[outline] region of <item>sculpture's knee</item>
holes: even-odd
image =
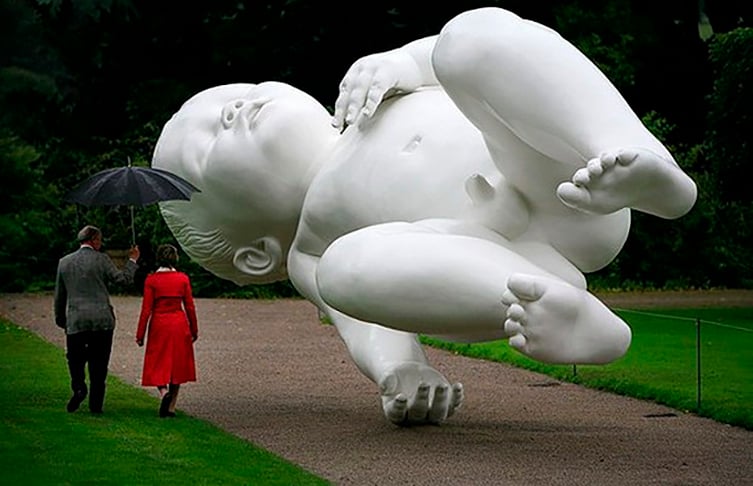
[[[560,40],[559,34],[545,26],[523,19],[511,12],[500,8],[486,7],[464,12],[450,20],[441,30],[432,55],[432,61],[436,76],[444,84],[456,80],[467,82],[470,73],[480,73],[482,77],[495,76],[495,66],[503,69],[508,72],[521,64],[521,57],[527,57],[527,52],[533,45],[548,44],[553,40],[553,36]]]
[[[370,266],[373,254],[366,249],[358,232],[355,232],[340,238],[331,244],[323,254],[318,262],[316,274],[316,283],[320,296],[332,307],[338,308],[350,299],[351,293],[358,293],[364,284],[363,280],[369,273],[365,267]]]
[[[436,75],[443,83],[452,80],[456,75],[460,79],[467,78],[469,72],[474,72],[484,68],[493,55],[496,58],[504,55],[504,47],[510,45],[506,39],[514,29],[515,25],[523,20],[510,12],[497,8],[480,8],[462,13],[450,20],[442,29],[437,40],[432,56],[433,65]]]
[[[347,309],[353,312],[361,306],[364,296],[374,296],[388,290],[397,270],[394,265],[400,266],[401,247],[406,243],[402,237],[407,231],[422,232],[409,223],[394,222],[361,229],[343,236],[334,241],[321,256],[317,265],[316,282],[319,293],[326,303],[339,310]]]

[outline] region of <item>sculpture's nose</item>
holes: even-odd
[[[243,123],[243,128],[250,128],[253,124],[257,115],[267,100],[236,100],[225,105],[222,111],[222,121],[224,128],[228,129],[235,126],[239,123]]]
[[[225,105],[222,110],[221,116],[223,127],[226,129],[228,129],[235,125],[238,121],[241,109],[246,105],[246,101],[242,100],[235,100]]]

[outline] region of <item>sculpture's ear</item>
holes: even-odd
[[[274,272],[279,271],[284,261],[284,256],[279,241],[273,237],[263,237],[254,241],[251,246],[243,247],[236,250],[233,257],[233,264],[237,270],[245,274],[257,277],[262,277],[270,274]]]

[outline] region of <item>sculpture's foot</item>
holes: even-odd
[[[623,208],[630,208],[668,219],[677,218],[687,213],[695,203],[697,192],[695,184],[676,164],[647,149],[635,148],[628,148],[602,153],[599,157],[589,160],[586,166],[576,171],[571,181],[560,184],[556,191],[562,203],[570,207],[594,214],[608,214]]]
[[[543,362],[562,364],[604,364],[625,355],[631,340],[631,332],[628,326],[595,297],[588,292],[552,278],[521,274],[512,274],[508,280],[506,291],[502,300],[509,306],[504,328],[509,337],[509,343],[513,348],[530,357]]]

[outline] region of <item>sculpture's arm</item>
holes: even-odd
[[[417,40],[396,49],[363,57],[357,60],[348,70],[340,84],[340,92],[335,104],[335,112],[332,125],[342,130],[345,126],[360,123],[372,117],[382,100],[394,94],[414,91],[420,87],[439,85],[431,64],[431,53],[437,37],[433,36]]]
[[[304,296],[319,307],[336,328],[356,366],[368,378],[379,386],[383,411],[386,418],[396,424],[440,423],[452,414],[461,404],[464,398],[462,385],[458,383],[452,384],[429,364],[423,349],[415,334],[391,329],[355,319],[337,311],[323,302],[316,287],[315,273],[319,258],[293,249],[288,263],[291,280]]]
[[[326,306],[324,311],[336,327],[352,358],[361,372],[379,386],[383,411],[386,418],[396,424],[440,423],[453,414],[456,408],[461,405],[463,398],[463,389],[460,383],[451,384],[443,375],[430,366],[416,334],[399,331],[357,320]]]

